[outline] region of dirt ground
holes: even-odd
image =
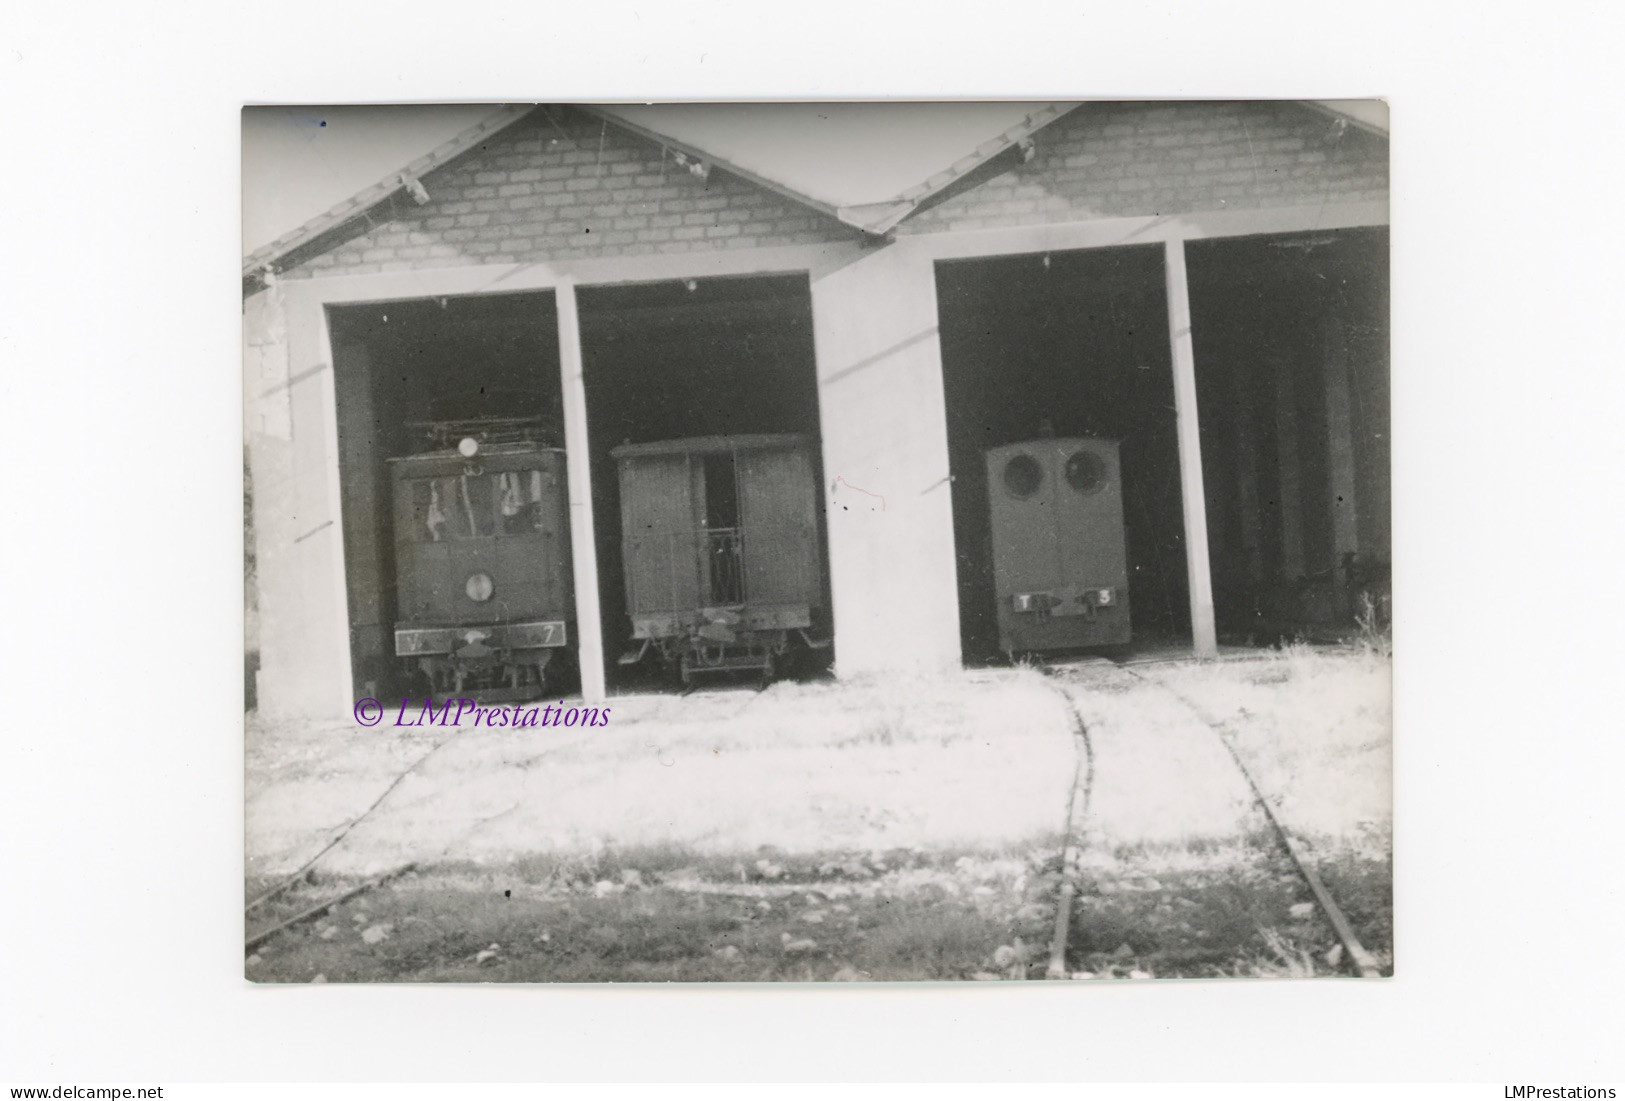
[[[408,862],[415,868],[269,940],[249,956],[248,978],[259,981],[696,981],[1040,978],[1053,933],[1072,780],[1086,762],[1091,790],[1066,967],[1077,978],[1335,974],[1335,941],[1266,829],[1211,723],[1219,723],[1309,847],[1370,948],[1391,966],[1388,661],[1368,651],[1331,654],[1297,648],[1256,661],[1146,666],[1131,676],[1114,666],[997,670],[887,684],[801,684],[612,698],[610,725],[591,729],[442,728],[250,722],[247,745],[247,889],[250,899],[306,862],[411,766],[412,772],[293,888],[249,916],[252,933]],[[1085,762],[1069,700],[1090,731]]]

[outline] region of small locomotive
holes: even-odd
[[[772,680],[796,637],[811,649],[829,646],[808,634],[822,606],[824,588],[817,525],[817,490],[809,444],[802,436],[782,434],[706,437],[623,445],[611,450],[619,470],[626,594],[633,638],[642,647],[621,657],[622,664],[634,664],[654,648],[668,664],[675,664],[685,686],[701,673],[755,670],[765,683]]]
[[[1000,646],[1007,654],[1123,644],[1131,638],[1126,544],[1119,445],[1109,440],[1045,438],[993,448],[986,454],[996,609]]]
[[[564,451],[548,445],[541,418],[485,417],[410,425],[425,430],[433,450],[389,460],[393,488],[397,609],[395,652],[426,690],[459,693],[476,690],[485,701],[534,698],[545,693],[549,663],[569,640],[574,615]]]

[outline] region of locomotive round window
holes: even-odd
[[[1069,485],[1078,493],[1085,494],[1098,490],[1106,481],[1107,471],[1105,464],[1095,453],[1081,449],[1070,456],[1065,465],[1065,478]]]
[[[1012,495],[1019,498],[1027,498],[1036,493],[1042,484],[1043,478],[1042,468],[1036,459],[1027,454],[1018,454],[1008,461],[1004,470],[1003,479],[1007,491]]]

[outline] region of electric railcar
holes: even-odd
[[[1107,440],[1046,438],[991,448],[986,454],[994,582],[1000,646],[1007,654],[1123,644],[1131,638],[1127,560],[1119,444]]]
[[[574,613],[564,451],[545,445],[539,420],[527,418],[481,418],[425,424],[435,450],[388,460],[393,488],[397,606],[394,649],[410,674],[418,673],[435,693],[479,690],[482,700],[536,698],[545,692],[549,664],[568,642]]]
[[[813,649],[829,646],[809,634],[822,608],[824,587],[816,517],[818,495],[808,440],[798,435],[737,435],[621,445],[611,450],[619,471],[626,598],[636,650],[621,656],[622,664],[634,664],[654,648],[688,685],[701,673],[757,671],[765,682],[772,680],[796,638]]]

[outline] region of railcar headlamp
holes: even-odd
[[[482,603],[490,599],[494,591],[494,582],[488,574],[481,572],[472,575],[466,580],[465,591],[468,597],[475,602]]]
[[[1079,450],[1071,455],[1066,462],[1064,472],[1067,483],[1079,494],[1088,494],[1097,490],[1106,482],[1108,471],[1103,461],[1093,452],[1086,450]]]
[[[1035,458],[1025,453],[1013,456],[1006,464],[1003,475],[1003,482],[1008,493],[1015,498],[1024,499],[1033,496],[1039,489],[1043,482],[1043,468]]]
[[[473,437],[465,437],[458,443],[458,451],[466,458],[472,458],[479,452],[479,442]]]

